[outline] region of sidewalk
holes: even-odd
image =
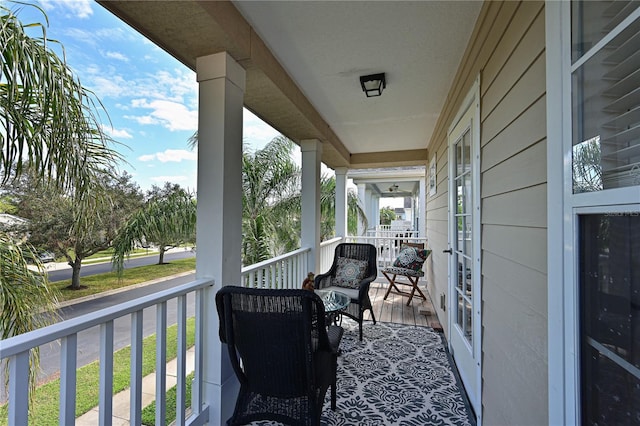
[[[127,389],[113,396],[113,407],[112,426],[128,426],[130,423],[130,391]],[[144,377],[142,381],[142,404],[143,408],[155,401],[156,372]],[[96,407],[76,419],[75,426],[93,426],[99,424],[99,407]],[[167,373],[166,388],[167,390],[176,385],[177,360],[173,359],[167,363]],[[187,350],[186,365],[186,370],[187,374],[191,373],[194,369],[195,350],[193,347]]]

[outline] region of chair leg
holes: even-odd
[[[363,319],[361,314],[359,321],[359,340],[362,341],[363,339]]]
[[[336,389],[337,388],[336,383],[333,383],[331,386],[331,409],[335,411],[336,409],[337,392]]]
[[[411,283],[412,285],[412,289],[408,300],[406,306],[410,306],[411,301],[417,290],[418,294],[417,296],[422,298],[423,300],[427,300],[426,296],[424,294],[418,286],[419,281],[419,277],[415,277],[412,279],[411,277],[407,277]]]
[[[395,281],[395,280],[397,276],[398,275],[394,274],[392,279],[387,273],[383,271],[382,273],[387,279],[389,281],[389,285],[385,294],[382,300],[386,300],[392,289],[392,288],[396,289],[393,291],[397,292],[400,292],[400,289],[396,286]]]

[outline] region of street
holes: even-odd
[[[60,263],[54,264],[46,264],[50,283],[67,279],[71,279],[71,270],[69,266]],[[108,262],[86,265],[81,267],[80,272],[81,277],[98,274],[112,272],[112,264]],[[140,266],[152,265],[158,263],[158,253],[154,254],[156,255],[133,258],[126,261],[124,265],[125,269]],[[169,262],[173,260],[195,257],[195,253],[190,250],[174,249],[164,255],[165,262]]]

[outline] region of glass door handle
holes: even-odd
[[[451,255],[453,254],[453,253],[452,249],[446,249],[448,250],[443,250],[443,253],[447,253]]]

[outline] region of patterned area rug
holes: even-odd
[[[462,395],[440,335],[429,328],[379,322],[375,325],[367,320],[363,326],[363,342],[358,341],[357,323],[346,318],[342,324],[345,332],[340,346],[342,353],[338,359],[337,411],[330,410],[330,391],[328,391],[323,408],[321,424],[329,426],[379,426],[474,425]],[[276,422],[252,422],[253,425],[266,426],[281,425]]]
[[[363,341],[358,342],[357,323],[344,320],[345,333],[341,345],[342,354],[338,359],[337,411],[330,410],[329,394],[324,406],[322,423],[328,425],[401,425],[405,426],[442,425],[472,425],[468,411],[451,366],[440,335],[429,328],[386,323],[365,322]]]

